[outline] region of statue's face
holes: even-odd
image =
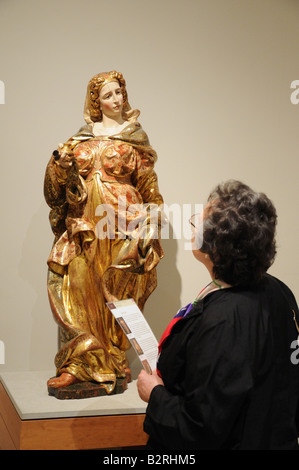
[[[100,92],[100,107],[103,114],[104,115],[110,118],[115,119],[120,116],[121,116],[122,112],[123,104],[123,97],[122,93],[121,88],[118,82],[110,82],[103,86]]]

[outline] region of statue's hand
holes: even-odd
[[[73,151],[65,144],[58,144],[58,149],[53,152],[53,154],[54,158],[58,165],[65,169],[69,169],[72,166],[73,162]]]

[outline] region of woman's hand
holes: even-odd
[[[137,387],[140,398],[144,401],[148,403],[150,396],[151,393],[153,389],[156,385],[164,385],[164,383],[162,379],[158,376],[157,371],[155,371],[151,374],[149,374],[143,369],[140,373],[138,377],[137,383]]]

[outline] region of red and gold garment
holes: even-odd
[[[163,255],[159,237],[159,223],[153,223],[152,208],[159,214],[163,200],[158,188],[157,177],[154,168],[156,153],[149,144],[147,136],[138,122],[132,122],[115,136],[95,136],[91,131],[91,126],[87,126],[69,140],[66,145],[73,150],[74,163],[70,171],[64,170],[53,155],[48,165],[45,178],[45,198],[51,208],[50,219],[55,238],[48,262],[49,269],[48,282],[49,299],[54,317],[61,328],[62,346],[55,359],[57,376],[66,371],[82,381],[96,381],[102,383],[108,393],[112,391],[117,377],[124,377],[128,365],[125,352],[129,347],[129,342],[107,307],[105,303],[132,297],[142,310],[147,299],[156,286],[156,266]]]

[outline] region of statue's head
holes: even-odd
[[[123,116],[126,120],[132,118],[132,111],[128,101],[125,79],[121,73],[116,71],[109,72],[100,73],[91,78],[88,84],[87,90],[87,94],[85,103],[84,116],[86,122],[97,122],[102,121],[102,114],[100,106],[100,93],[102,88],[107,84],[113,82],[118,82],[123,96]],[[135,117],[137,117],[135,112]]]

